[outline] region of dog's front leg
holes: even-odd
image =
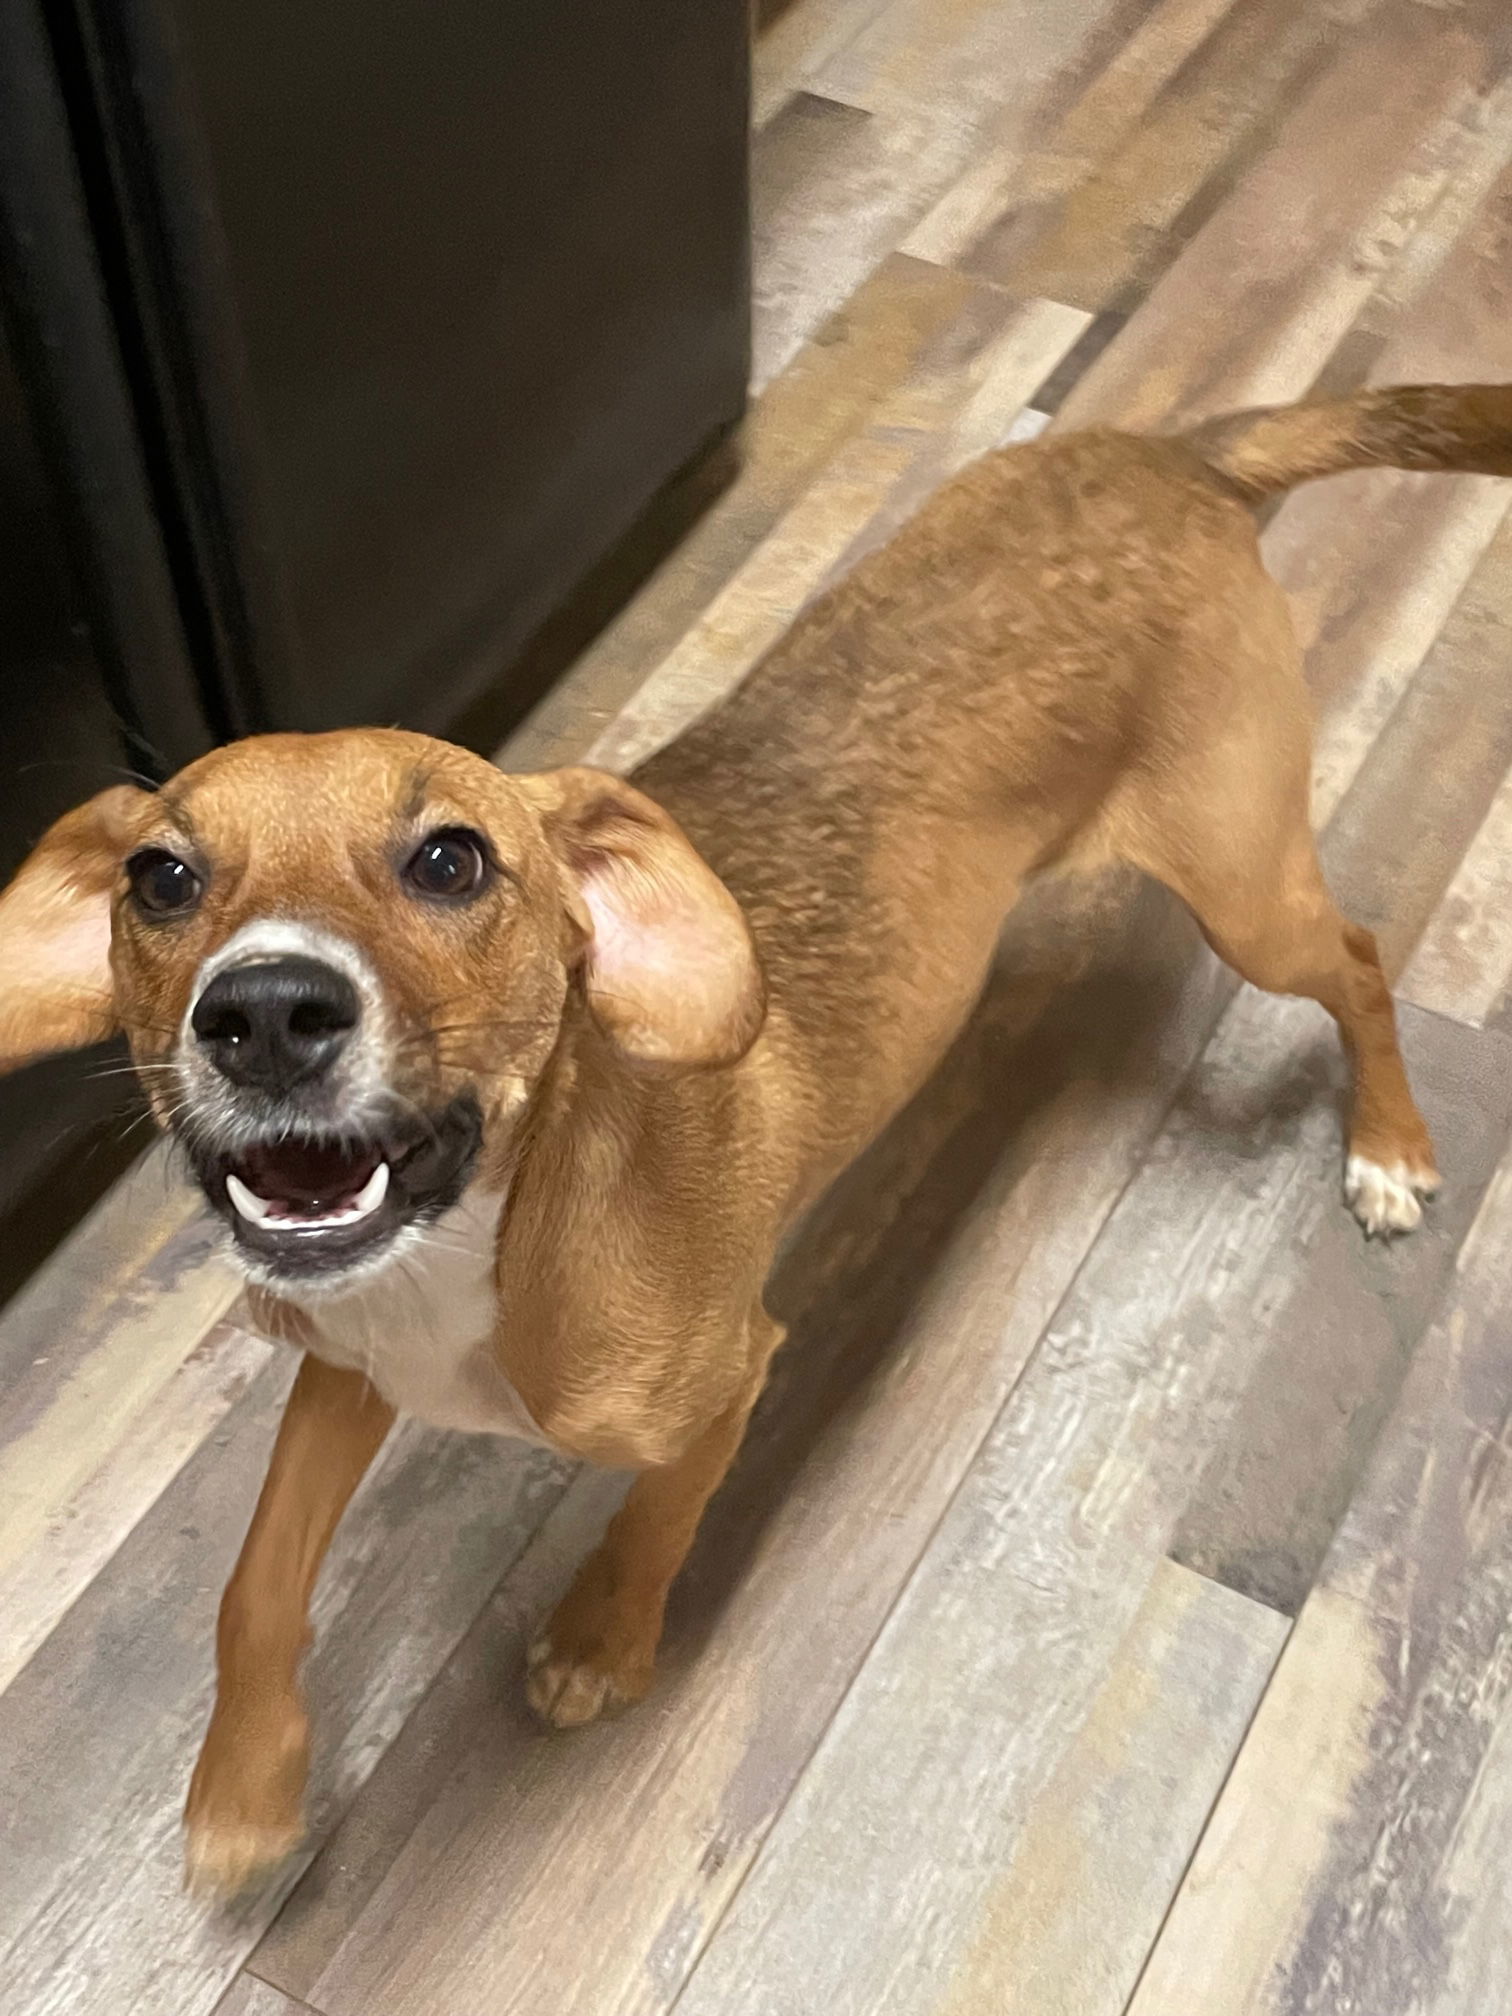
[[[307,1721],[298,1684],[298,1667],[309,1635],[308,1608],[319,1568],[344,1509],[387,1434],[395,1414],[361,1375],[306,1356],[292,1388],[250,1529],[221,1605],[217,1636],[218,1685],[214,1710],[190,1788],[186,1811],[186,1868],[190,1888],[210,1894],[231,1895],[297,1848],[303,1832],[303,1801],[308,1759]]]
[[[769,1359],[785,1333],[762,1312],[751,1336],[751,1377],[736,1401],[717,1416],[676,1462],[640,1473],[597,1550],[584,1562],[569,1591],[529,1650],[528,1700],[539,1715],[561,1729],[592,1721],[606,1707],[638,1701],[651,1687],[668,1592],[689,1551],[706,1506],[731,1465],[764,1380]]]

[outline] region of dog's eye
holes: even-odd
[[[406,880],[419,893],[429,898],[456,899],[471,895],[480,888],[487,874],[488,864],[485,845],[479,836],[464,828],[442,830],[427,837],[410,858],[404,871]]]
[[[188,864],[163,849],[145,849],[129,858],[126,871],[132,895],[139,908],[149,916],[163,917],[186,913],[196,905],[202,892],[202,880]]]

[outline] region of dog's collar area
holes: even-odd
[[[241,1259],[258,1278],[293,1281],[335,1277],[371,1263],[407,1225],[430,1220],[458,1200],[470,1178],[481,1141],[481,1115],[475,1097],[464,1093],[440,1110],[390,1128],[322,1137],[278,1135],[223,1151],[201,1145],[190,1150],[196,1174],[210,1204],[230,1227]]]

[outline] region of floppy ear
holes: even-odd
[[[576,890],[589,924],[584,976],[587,999],[596,1020],[622,1051],[638,1060],[692,1068],[733,1063],[749,1049],[765,1019],[765,989],[750,932],[738,904],[669,814],[624,781],[593,769],[574,768],[516,780],[540,812],[547,836]]]
[[[0,895],[0,1071],[10,1070],[38,1056],[101,1041],[118,1029],[110,966],[111,902],[120,877],[128,813],[147,794],[121,785],[100,794],[55,823]]]

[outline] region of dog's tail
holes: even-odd
[[[1447,471],[1512,476],[1512,383],[1450,386],[1407,386],[1370,390],[1341,400],[1241,412],[1200,426],[1183,437],[1203,460],[1253,502],[1300,484],[1350,470],[1381,466],[1417,471]]]

